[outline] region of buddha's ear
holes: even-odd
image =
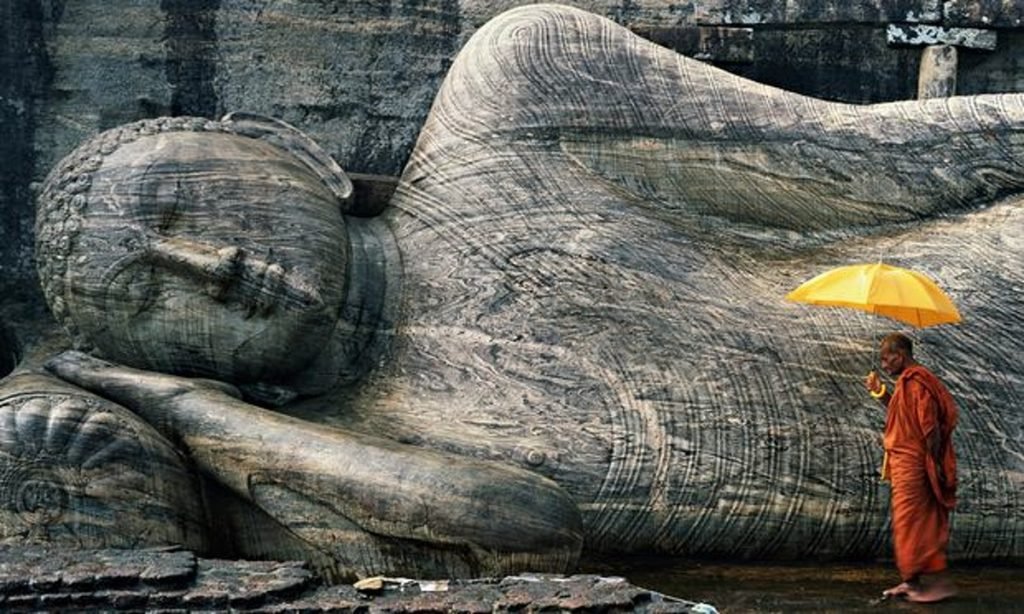
[[[232,131],[238,134],[267,142],[293,155],[312,171],[331,191],[337,199],[343,213],[350,213],[354,201],[353,196],[354,190],[352,182],[337,162],[311,138],[297,128],[281,120],[244,112],[232,112],[222,117],[219,121]]]

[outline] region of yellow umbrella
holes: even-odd
[[[961,320],[960,314],[950,299],[932,279],[916,271],[877,263],[844,266],[827,271],[801,285],[786,296],[788,300],[818,305],[849,307],[888,317],[920,328],[947,323],[955,323]]]

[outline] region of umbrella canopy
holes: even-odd
[[[888,317],[920,328],[947,323],[955,323],[961,320],[960,314],[950,299],[933,280],[919,272],[878,263],[843,266],[827,271],[802,284],[786,296],[787,300],[818,305],[849,307]]]

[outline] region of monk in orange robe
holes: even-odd
[[[944,576],[947,567],[946,552],[949,536],[949,515],[956,502],[956,462],[952,444],[952,434],[958,415],[955,403],[948,390],[934,374],[913,360],[912,341],[902,334],[892,334],[883,339],[880,350],[882,369],[897,380],[891,394],[873,371],[864,382],[870,393],[888,406],[883,441],[885,452],[882,471],[882,479],[891,481],[892,531],[895,561],[903,582],[883,593],[885,597],[902,596],[917,602],[933,602],[952,596],[955,591]]]

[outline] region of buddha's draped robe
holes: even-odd
[[[946,569],[946,549],[949,537],[949,513],[955,504],[956,482],[956,462],[952,442],[952,433],[957,421],[958,411],[950,393],[935,375],[921,365],[915,365],[901,372],[888,405],[884,436],[885,459],[882,477],[891,480],[892,531],[895,560],[903,581],[912,580],[921,574],[935,573]],[[930,449],[929,439],[935,432],[939,437],[937,455]]]

